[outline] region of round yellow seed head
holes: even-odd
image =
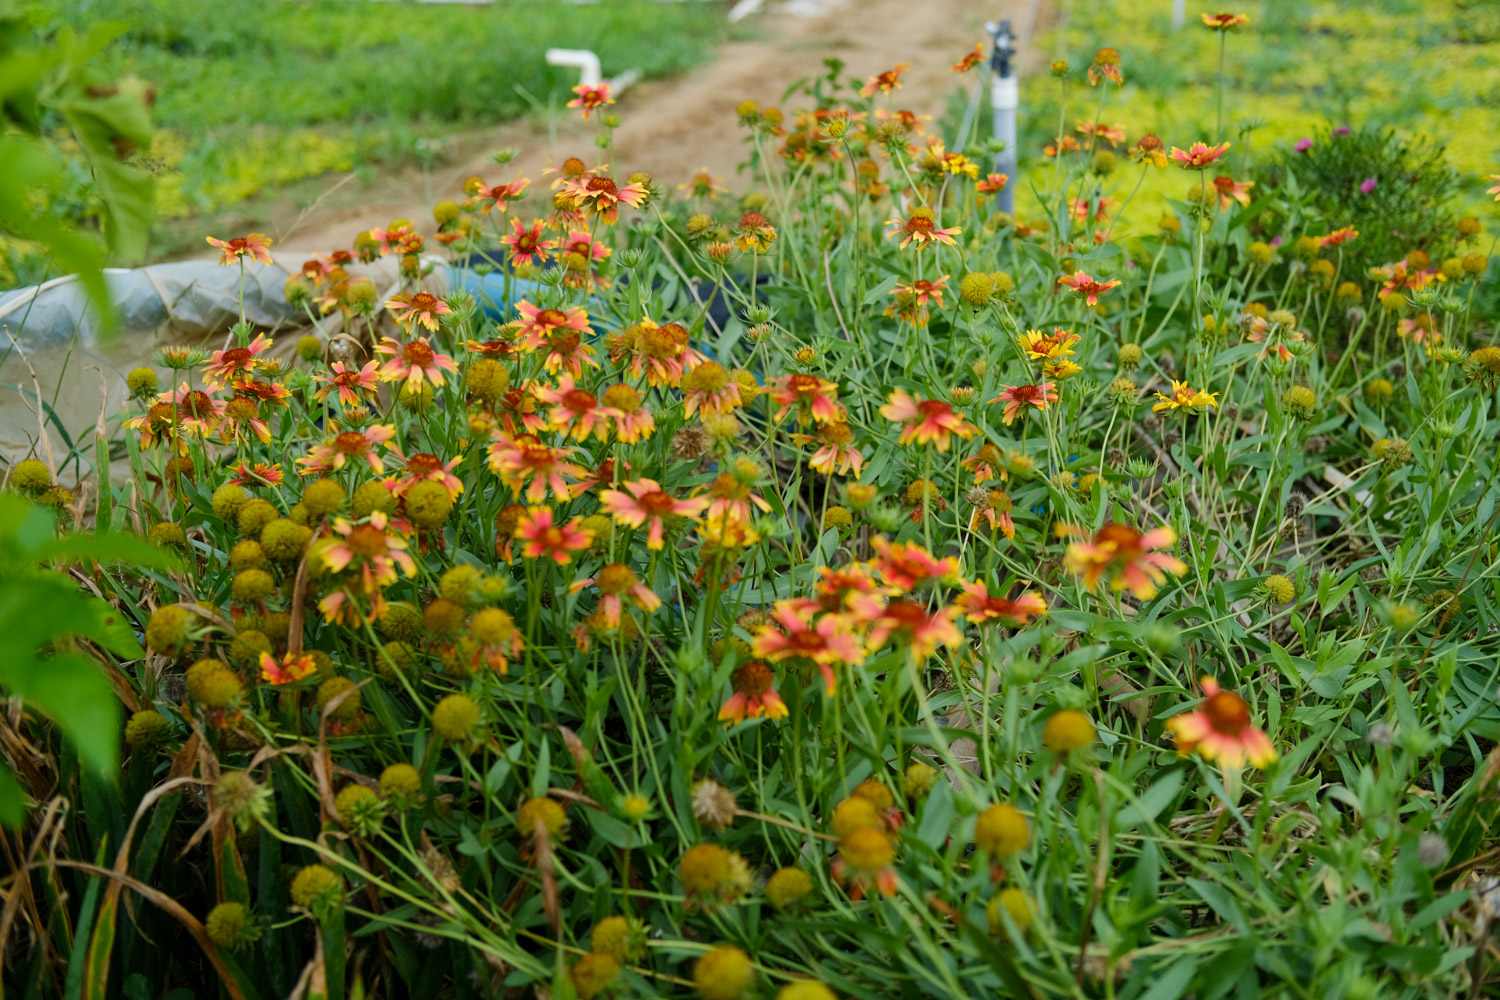
[[[785,867],[774,873],[766,882],[765,893],[767,899],[776,910],[783,910],[798,904],[814,890],[814,881],[804,870],[794,867]]]
[[[236,902],[227,902],[216,905],[204,921],[204,928],[209,938],[217,947],[232,950],[241,943],[248,919],[247,911],[243,904]]]
[[[980,814],[976,823],[974,838],[977,848],[999,859],[1011,857],[1027,847],[1031,838],[1028,821],[1020,811],[1008,803],[999,803],[989,807]]]
[[[1280,573],[1267,577],[1263,584],[1267,594],[1275,604],[1288,604],[1296,598],[1296,589],[1292,580]]]
[[[729,945],[721,945],[710,950],[698,959],[693,970],[694,983],[700,996],[707,1000],[737,1000],[749,991],[755,979],[754,968],[748,955],[739,948]]]
[[[421,778],[419,772],[410,763],[397,763],[389,766],[383,770],[379,778],[380,793],[387,797],[416,796],[421,788]]]
[[[294,878],[290,886],[289,895],[294,904],[304,909],[311,909],[318,901],[330,901],[343,894],[343,879],[339,874],[324,865],[315,864],[302,868]]]
[[[480,707],[468,696],[461,694],[453,694],[444,698],[434,707],[432,719],[434,733],[443,739],[455,742],[467,739],[472,733],[480,718]]]
[[[1051,716],[1045,724],[1043,734],[1043,743],[1046,748],[1055,752],[1064,753],[1089,747],[1096,741],[1097,733],[1091,720],[1083,713],[1071,710],[1062,710]]]

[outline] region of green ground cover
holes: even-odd
[[[1316,0],[1265,0],[1233,9],[1250,17],[1248,28],[1227,36],[1225,138],[1236,144],[1231,162],[1242,167],[1252,152],[1287,147],[1327,126],[1392,127],[1407,134],[1427,134],[1445,144],[1445,160],[1466,179],[1463,207],[1473,211],[1487,201],[1478,178],[1500,171],[1500,137],[1495,128],[1495,108],[1500,105],[1500,4],[1475,0],[1379,0],[1365,5]],[[1063,24],[1036,41],[1047,61],[1066,55],[1078,70],[1099,47],[1113,47],[1121,53],[1125,86],[1089,89],[1076,74],[1068,80],[1066,109],[1060,107],[1061,85],[1043,70],[1024,81],[1022,163],[1049,143],[1063,110],[1067,133],[1076,136],[1076,122],[1128,123],[1129,145],[1148,130],[1166,138],[1216,134],[1220,34],[1204,29],[1197,6],[1189,5],[1189,23],[1175,33],[1170,27],[1170,5],[1104,0],[1085,4],[1065,2]],[[1180,199],[1187,184],[1176,173],[1151,171],[1138,194],[1136,219],[1151,225],[1166,210],[1166,198]],[[1047,166],[1037,158],[1027,179],[1045,187]],[[1036,204],[1023,180],[1018,196],[1024,213]],[[1131,170],[1126,190],[1137,180]]]

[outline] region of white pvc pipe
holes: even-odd
[[[1019,106],[1019,89],[1017,76],[993,76],[991,80],[991,97],[994,121],[994,138],[1005,145],[997,155],[996,170],[1010,178],[1010,182],[997,194],[997,208],[1011,215],[1014,211],[1014,191],[1017,181],[1017,114]]]
[[[554,49],[546,49],[545,60],[550,66],[575,67],[580,70],[580,85],[594,87],[602,83],[602,72],[599,57],[593,52],[588,50]]]

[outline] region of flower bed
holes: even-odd
[[[1483,936],[1496,900],[1495,413],[1500,351],[1477,301],[1487,263],[1476,220],[1436,220],[1426,243],[1363,273],[1351,264],[1366,226],[1304,229],[1284,198],[1250,212],[1221,134],[1117,137],[1143,167],[1199,189],[1128,245],[1113,234],[1127,212],[1079,199],[1093,156],[1055,156],[1037,190],[1054,225],[1020,225],[993,204],[1006,183],[901,107],[901,66],[851,84],[834,64],[783,109],[739,106],[754,191],[736,199],[706,175],[673,194],[610,158],[609,92],[580,89],[574,106],[600,125],[600,152],[526,179],[499,170],[435,206],[436,247],[400,219],[304,266],[286,290],[309,324],[300,339],[236,326],[217,350],[169,349],[128,377],[133,403],[113,444],[133,474],[92,509],[101,528],[134,528],[157,544],[144,554],[109,535],[49,543],[34,514],[9,548],[39,565],[80,558],[100,615],[134,620],[144,640],[74,626],[130,711],[114,788],[71,749],[114,745],[106,718],[91,735],[37,690],[24,783],[36,842],[33,882],[84,886],[61,914],[88,948],[78,975],[101,992],[109,979],[221,985],[231,996],[332,995],[774,996],[1425,996],[1465,991],[1495,972]],[[425,255],[486,248],[507,258],[494,299],[420,290]],[[64,516],[86,505],[39,459],[13,468],[8,485]],[[1131,64],[1111,50],[1054,72],[1092,95],[1128,80]],[[259,268],[269,242],[257,235],[213,242],[229,267]],[[400,287],[381,290],[347,268],[386,255],[402,262]],[[104,890],[62,866],[96,860],[122,873]],[[77,790],[75,815],[51,809],[50,773]],[[61,982],[62,963],[41,957],[37,976]],[[162,568],[104,568],[126,553]],[[181,926],[195,947],[162,950]]]

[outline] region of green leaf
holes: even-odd
[[[939,852],[951,832],[956,812],[955,804],[951,788],[946,781],[937,781],[923,804],[922,817],[917,832],[918,839]]]
[[[1116,832],[1135,828],[1144,822],[1153,821],[1175,800],[1184,783],[1185,769],[1178,768],[1160,775],[1153,785],[1140,796],[1139,801],[1128,805],[1116,814],[1111,825]]]
[[[81,762],[103,775],[111,774],[118,766],[118,744],[120,736],[120,708],[112,691],[91,660],[76,654],[61,654],[48,659],[33,657],[18,659],[0,656],[0,685],[52,719],[61,731],[77,745]]]
[[[26,795],[8,767],[0,762],[0,826],[10,829],[18,829],[25,816]]]

